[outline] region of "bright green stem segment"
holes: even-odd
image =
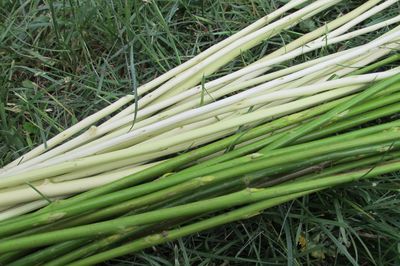
[[[86,240],[80,240],[74,240],[62,243],[43,249],[39,251],[26,256],[18,260],[16,260],[6,265],[10,266],[19,266],[34,265],[43,264],[43,262],[51,260],[63,255],[85,244],[90,243]]]
[[[83,258],[91,254],[94,254],[94,252],[99,250],[110,245],[115,242],[124,237],[124,233],[123,235],[113,235],[94,242],[86,245],[76,250],[72,251],[68,253],[61,254],[59,254],[64,256],[62,256],[49,262],[43,265],[50,266],[63,266],[70,262],[80,258]],[[22,266],[27,265],[29,264],[24,264],[24,262],[9,266]],[[68,241],[71,242],[75,242],[78,240],[74,240],[72,241]],[[47,259],[46,256],[45,259]],[[57,245],[58,246],[61,244]]]
[[[349,129],[362,124],[372,121],[376,119],[381,118],[395,114],[400,112],[400,104],[398,103],[380,108],[372,111],[355,116],[351,117],[351,119],[345,120],[331,125],[318,130],[303,137],[298,140],[302,143],[305,142],[310,141],[315,139],[342,131],[346,129]]]
[[[12,263],[11,262],[16,260],[22,256],[29,252],[25,250],[21,251],[10,252],[5,254],[2,254],[0,257],[0,265],[8,265],[8,263]]]
[[[368,167],[375,166],[379,163],[383,163],[388,160],[394,160],[400,157],[400,151],[393,152],[383,151],[383,154],[376,155],[362,159],[357,158],[354,161],[346,162],[339,164],[327,169],[320,173],[307,175],[300,178],[297,180],[307,180],[316,179],[324,177],[338,173],[349,171],[362,167]]]

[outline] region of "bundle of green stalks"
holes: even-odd
[[[206,80],[243,52],[335,5],[341,0],[294,0],[181,65],[140,87],[134,93],[123,98],[78,123],[7,165],[0,171],[0,265],[92,265],[240,219],[250,218],[266,209],[309,194],[354,181],[380,177],[400,169],[400,121],[395,116],[400,110],[400,67],[396,66],[400,56],[396,52],[400,47],[400,16],[383,19],[380,23],[364,25],[364,21],[398,2],[370,0],[351,11],[239,70],[211,80]],[[380,29],[386,29],[385,33],[369,42],[279,70],[279,64],[297,59],[301,55],[361,36]],[[370,124],[378,119],[383,122],[377,125]]]

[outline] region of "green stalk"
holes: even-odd
[[[225,214],[216,216],[190,225],[187,225],[178,229],[163,231],[163,233],[159,233],[147,236],[116,248],[109,250],[75,262],[70,264],[75,266],[82,265],[92,265],[114,258],[145,249],[145,248],[168,242],[193,233],[200,232],[213,227],[235,221],[250,218],[258,214],[263,210],[286,202],[297,198],[307,194],[306,192],[288,196],[276,198],[247,206]]]
[[[281,156],[285,155],[290,156],[290,154],[294,154],[298,153],[309,152],[304,149],[310,149],[327,148],[323,146],[336,145],[341,146],[348,141],[350,142],[356,138],[366,138],[374,134],[382,134],[376,132],[382,132],[383,135],[387,130],[392,131],[399,131],[397,129],[400,125],[400,120],[396,120],[391,122],[370,127],[364,128],[335,136],[328,137],[323,139],[312,141],[291,146],[270,151],[262,150],[259,153],[269,157],[276,156]]]
[[[301,177],[299,180],[308,180],[321,178],[337,173],[343,172],[350,171],[357,168],[365,166],[370,166],[371,168],[375,166],[379,163],[389,160],[393,160],[400,157],[400,152],[388,152],[384,151],[384,154],[381,154],[370,157],[364,159],[354,160],[356,161],[342,163],[327,169],[325,169],[320,173],[316,174],[312,174]]]
[[[267,186],[275,185],[284,181],[288,181],[288,179],[283,180],[279,177],[275,176],[282,174],[307,167],[317,165],[322,162],[330,162],[345,158],[357,161],[356,162],[347,164],[353,168],[338,168],[338,170],[333,169],[334,167],[325,170],[323,172],[327,171],[329,175],[336,174],[342,171],[347,170],[355,169],[358,167],[367,165],[372,162],[380,162],[386,160],[391,160],[396,159],[400,152],[390,152],[391,150],[398,149],[400,145],[400,143],[387,142],[388,143],[353,149],[331,153],[304,161],[272,167],[254,174],[230,181],[217,184],[209,187],[197,189],[194,193],[176,200],[172,200],[170,203],[166,202],[162,202],[158,204],[150,206],[150,209],[154,209],[169,206],[173,206],[195,201],[200,199],[204,199],[217,196],[242,189],[250,186],[254,186],[254,183],[261,181],[266,178],[270,178],[266,182]],[[360,159],[366,156],[376,155],[374,154],[381,154],[376,156],[365,159]]]
[[[334,133],[342,131],[346,129],[352,128],[356,126],[364,124],[370,121],[376,120],[376,119],[389,116],[400,112],[400,103],[397,103],[380,108],[372,111],[355,116],[351,117],[351,119],[347,120],[337,123],[335,123],[325,128],[323,128],[318,131],[309,134],[299,139],[299,142],[305,142],[320,138]]]
[[[122,240],[127,238],[132,235],[139,230],[132,230],[132,232],[126,232],[121,234],[117,234],[106,237],[99,240],[96,240],[73,251],[68,253],[64,253],[61,257],[50,261],[44,264],[46,266],[62,266],[66,265],[71,262],[81,258],[87,257],[89,255],[96,254],[97,251],[102,250]],[[24,266],[28,264],[20,263],[19,264],[11,265],[9,266]],[[146,227],[148,226],[143,226]]]
[[[378,128],[381,130],[387,128],[387,125],[382,125],[365,129],[330,138],[273,151],[267,154],[248,155],[237,159],[192,172],[180,173],[170,177],[162,179],[126,190],[126,195],[121,194],[121,190],[118,194],[120,204],[115,200],[114,205],[91,214],[86,215],[75,219],[70,222],[62,222],[62,226],[70,226],[92,222],[129,211],[169,198],[174,198],[183,194],[192,192],[186,188],[197,188],[210,185],[239,175],[248,173],[246,168],[243,168],[242,165],[254,163],[259,164],[262,170],[268,167],[287,165],[291,161],[286,157],[295,157],[296,151],[299,157],[304,160],[318,156],[318,151],[318,149],[326,149],[325,154],[330,152],[339,150],[340,145],[347,150],[346,143],[351,142],[356,139],[374,132]],[[108,198],[108,194],[101,199],[109,204],[112,199]],[[136,198],[126,201],[122,200],[122,197],[131,199],[133,194]],[[211,179],[208,177],[211,173],[215,178]],[[207,177],[207,182],[202,181],[203,177]],[[82,202],[81,209],[86,205]],[[307,152],[301,153],[302,150],[307,150]],[[265,163],[260,164],[260,160]],[[137,197],[144,194],[146,196]],[[339,146],[335,143],[341,143]],[[322,151],[319,155],[324,154]],[[297,159],[293,159],[295,163]],[[93,204],[97,204],[95,200]]]
[[[270,177],[274,180],[273,176],[280,174],[287,173],[291,171],[301,169],[324,162],[328,162],[343,158],[347,158],[353,156],[364,156],[378,153],[387,152],[389,148],[392,150],[399,147],[400,143],[396,142],[396,143],[389,142],[382,144],[375,145],[359,148],[353,148],[349,150],[335,152],[301,161],[293,163],[269,167],[269,168],[242,177],[220,183],[208,185],[207,184],[203,187],[199,187],[192,191],[187,191],[181,195],[179,199],[173,197],[151,205],[142,205],[146,207],[138,209],[133,206],[133,208],[121,210],[118,206],[113,206],[88,215],[66,224],[62,223],[65,227],[69,227],[92,222],[99,221],[105,218],[113,217],[116,215],[126,213],[133,214],[164,207],[167,206],[172,206],[189,202],[213,196],[217,196],[243,189],[260,180]]]
[[[51,250],[52,254],[65,254],[65,255],[52,261],[45,266],[50,266],[65,265],[76,259],[81,258],[89,254],[93,254],[93,253],[110,246],[126,236],[127,235],[114,235],[84,246],[78,250],[67,253],[70,250],[63,250],[64,243],[53,246],[39,252],[41,256],[35,253],[13,263],[9,266],[18,266],[31,265],[34,263],[43,262],[44,258],[48,260],[48,256],[47,252]],[[315,179],[323,176],[332,175],[347,170],[355,169],[355,168],[373,164],[398,157],[400,152],[396,152],[383,155],[385,156],[379,155],[341,165],[324,170],[323,174],[313,174],[309,176]],[[232,182],[220,184],[215,187],[211,187],[184,198],[177,201],[175,200],[173,204],[168,204],[167,207],[181,204],[195,200],[203,199],[211,195],[215,196],[215,192],[227,191],[235,181],[238,185],[240,182],[242,189],[247,183],[239,179]],[[346,151],[347,154],[341,154],[338,158],[352,155]],[[81,243],[83,242],[80,240],[73,240]],[[54,251],[61,249],[58,253]],[[31,257],[36,258],[36,260],[32,260]],[[129,232],[128,236],[133,232]],[[69,243],[74,241],[69,241]]]
[[[371,171],[367,169],[360,171],[337,176],[333,176],[319,180],[308,181],[295,184],[280,186],[281,189],[285,190],[285,196],[281,196],[266,200],[220,215],[177,229],[169,231],[164,231],[160,234],[151,235],[124,245],[95,255],[76,262],[71,264],[76,266],[81,265],[90,265],[137,251],[142,249],[169,241],[197,232],[230,222],[251,217],[258,214],[262,210],[319,190],[335,185],[341,184],[344,180],[353,181],[368,178],[390,172],[400,169],[399,161],[398,163],[387,164],[376,168]],[[290,192],[312,187],[318,187],[312,190],[304,190],[301,192]],[[292,189],[294,185],[298,185],[296,189]],[[253,193],[263,193],[261,191]],[[273,193],[276,195],[279,193]]]
[[[253,202],[252,197],[258,190],[254,189],[248,189],[230,195],[217,198],[210,201],[203,201],[171,208],[167,209],[150,212],[133,216],[116,219],[105,222],[82,226],[59,230],[47,233],[38,234],[25,237],[2,241],[0,244],[0,251],[5,252],[43,246],[68,240],[93,236],[93,235],[100,236],[114,233],[119,234],[123,234],[131,230],[135,230],[138,226],[148,224],[149,219],[155,219],[159,222],[164,221],[172,214],[177,217],[186,217],[200,213],[207,212],[214,210],[218,210],[243,204]],[[163,213],[167,210],[167,214]],[[131,220],[129,223],[127,219]],[[207,204],[205,207],[203,204]]]
[[[314,180],[300,181],[265,189],[246,189],[242,191],[211,199],[174,207],[141,214],[133,216],[116,219],[105,222],[93,224],[49,232],[16,239],[6,240],[0,243],[0,251],[4,252],[40,246],[76,238],[89,237],[94,235],[98,235],[110,233],[122,233],[136,226],[150,224],[176,218],[186,217],[203,213],[232,207],[249,203],[253,203],[259,201],[311,190],[319,190],[346,183],[373,177],[395,171],[400,170],[400,161],[395,161],[390,163],[376,167],[372,169],[365,169],[340,175],[336,175]]]
[[[352,149],[347,151],[334,153],[314,158],[307,162],[291,164],[287,166],[272,167],[263,172],[262,175],[251,176],[220,184],[204,189],[199,190],[192,195],[176,200],[169,204],[162,203],[151,207],[153,209],[164,206],[169,207],[201,199],[212,196],[217,196],[223,191],[224,193],[231,192],[233,188],[242,189],[252,183],[265,176],[275,175],[280,173],[289,171],[297,168],[315,164],[324,161],[329,161],[338,158],[347,158],[352,156],[358,161],[349,163],[339,167],[334,167],[324,170],[325,176],[328,174],[335,174],[341,171],[348,170],[374,163],[395,158],[400,154],[399,152],[376,156],[362,160],[359,159],[359,154],[365,154],[369,152],[387,152],[385,146],[393,149],[397,146],[388,143],[387,144],[357,149]],[[31,259],[36,259],[36,261],[42,261],[46,256],[47,252],[55,253],[60,248],[62,248],[63,244],[57,245],[52,249],[49,248],[39,252],[23,258],[20,263],[16,263],[15,266],[20,265],[33,265]],[[75,251],[70,254],[65,255],[66,259],[72,256],[79,257],[84,254],[88,254],[90,250],[96,251],[101,247],[108,243],[112,243],[118,240],[120,238],[115,236],[114,241],[109,240],[102,240],[84,247],[79,252],[75,253]],[[53,264],[56,265],[65,265],[66,261],[62,260],[59,264]],[[41,257],[38,255],[44,253]],[[62,250],[58,251],[63,254]],[[320,177],[322,175],[316,175]]]
[[[141,250],[145,248],[170,241],[190,234],[195,233],[220,225],[237,220],[249,218],[256,214],[260,211],[273,206],[272,203],[276,203],[276,201],[280,201],[278,204],[285,202],[281,200],[286,197],[299,197],[303,195],[293,194],[288,196],[279,197],[253,204],[231,212],[217,216],[211,218],[200,222],[177,229],[165,232],[165,231],[161,234],[157,234],[143,238],[113,249],[103,252],[76,262],[70,265],[76,265],[74,266],[99,263],[110,259],[132,253],[133,252]],[[309,195],[310,192],[303,192]]]
[[[326,113],[322,115],[318,118],[294,130],[290,131],[283,136],[273,142],[263,149],[266,151],[275,149],[281,147],[290,143],[323,125],[330,121],[334,117],[365,100],[369,98],[388,87],[394,84],[400,83],[400,73],[390,78],[381,81],[372,86],[343,103],[340,104],[331,110]]]
[[[78,266],[100,263],[108,260],[142,250],[146,248],[174,240],[191,234],[196,233],[221,225],[238,220],[250,218],[258,214],[263,210],[311,193],[316,191],[309,191],[278,197],[252,204],[248,206],[226,213],[189,225],[187,225],[181,228],[167,231],[163,231],[163,233],[151,235],[124,245],[105,251],[84,259],[75,262],[69,265]]]
[[[45,264],[45,266],[62,266],[66,265],[71,262],[81,258],[86,257],[92,254],[96,254],[100,250],[104,250],[123,241],[127,239],[135,239],[140,238],[156,231],[162,230],[171,226],[178,226],[183,223],[188,221],[188,219],[178,219],[174,220],[171,220],[167,222],[158,223],[155,225],[151,224],[151,225],[140,226],[138,229],[125,232],[121,234],[116,234],[99,240],[95,240],[90,243],[64,255]],[[10,265],[13,266],[23,266],[27,264],[21,264],[19,265]],[[189,218],[190,220],[194,218]]]
[[[21,251],[11,252],[4,254],[0,255],[0,265],[7,265],[13,261],[25,255],[25,254],[29,252],[25,250]]]
[[[396,85],[390,87],[391,91],[389,92],[394,92],[396,93],[386,94],[384,96],[372,99],[354,107],[332,119],[332,121],[339,121],[347,119],[347,118],[362,114],[379,108],[384,107],[391,104],[398,103],[400,100],[400,93],[396,91],[400,90],[400,84],[394,84]]]
[[[79,240],[75,240],[69,241],[52,246],[46,248],[28,255],[16,260],[11,261],[6,265],[11,266],[19,266],[34,265],[41,264],[45,261],[51,260],[68,253],[81,246],[90,243],[86,240],[77,239]]]
[[[17,266],[34,265],[38,264],[42,265],[51,266],[58,265],[63,266],[70,262],[87,256],[92,254],[96,251],[101,250],[112,244],[117,243],[125,239],[135,237],[141,237],[146,234],[149,229],[156,230],[165,226],[165,223],[155,225],[148,225],[139,227],[139,229],[133,230],[120,234],[107,237],[102,239],[88,240],[77,239],[47,247],[48,248],[41,249],[36,252],[22,258],[9,264],[9,266]]]
[[[295,146],[270,152],[266,154],[256,154],[255,158],[251,155],[243,157],[230,161],[216,165],[201,169],[197,169],[194,171],[185,171],[150,183],[137,186],[136,188],[132,188],[126,191],[128,195],[132,195],[139,196],[181,183],[197,176],[212,174],[212,173],[226,169],[229,169],[236,166],[251,162],[254,159],[259,159],[263,157],[267,157],[269,158],[278,155],[288,154],[308,149],[317,148],[322,146],[331,145],[337,142],[341,142],[372,134],[385,129],[395,126],[400,126],[400,121],[396,121],[396,122],[385,124],[356,131],[322,140]],[[129,208],[121,210],[121,212],[127,211],[130,208],[134,208],[142,199],[130,201],[136,204],[131,205],[126,202],[127,206],[129,205]],[[108,210],[112,209],[116,210],[118,205],[99,211],[104,213]],[[123,207],[124,203],[119,206]],[[80,219],[74,221],[79,221]]]
[[[343,149],[348,149],[376,144],[384,142],[399,140],[400,134],[398,127],[394,129],[386,132],[344,142],[337,143],[334,145],[323,146],[316,149],[309,150],[305,150],[301,153],[292,154],[257,160],[253,162],[230,169],[215,173],[211,176],[197,178],[188,182],[194,182],[198,179],[206,178],[214,182],[226,180],[229,178],[261,170],[279,164],[299,161],[305,158],[309,158],[314,156],[318,156]],[[28,228],[42,224],[48,224],[60,219],[65,218],[77,211],[82,211],[78,205],[75,209],[66,211],[66,208],[55,213],[43,214],[42,217],[36,217],[12,224],[6,224],[0,228],[0,235],[4,237]],[[79,237],[83,237],[87,234],[94,231],[83,232],[84,230],[78,233],[74,231],[67,231],[70,229],[63,229],[67,232],[64,236],[65,240]],[[127,229],[120,224],[117,223],[126,218],[121,218],[113,221],[120,220],[114,223],[110,222],[110,224],[117,227],[111,228],[107,227],[110,230],[116,230]],[[157,192],[162,198],[168,197],[168,194]],[[0,251],[4,248],[6,249],[2,251],[7,251],[6,245],[0,244]],[[29,242],[24,244],[32,245],[36,245],[36,238],[35,243]],[[5,243],[16,240],[14,239],[2,241]],[[90,224],[87,228],[80,226],[86,230],[94,224]],[[29,236],[21,239],[29,239],[34,236]],[[130,226],[135,226],[141,224],[132,224]],[[213,207],[222,206],[214,204]],[[160,218],[161,209],[158,212]],[[150,195],[153,199],[154,199],[154,195]],[[60,239],[60,235],[56,238],[56,239]],[[64,231],[62,230],[58,230],[57,232]],[[233,199],[231,203],[235,203]],[[52,237],[52,241],[56,241]],[[104,229],[105,227],[100,227]],[[52,232],[47,234],[52,234]]]
[[[165,202],[147,207],[146,210],[152,210],[160,208],[166,208],[204,199],[217,196],[221,196],[221,194],[231,193],[238,190],[243,189],[251,183],[258,181],[260,177],[279,174],[283,167],[272,167],[259,176],[251,176],[238,179],[224,183],[218,184],[210,187],[199,189],[191,195],[178,199],[166,204]],[[311,159],[314,162],[309,162],[308,164],[317,163],[323,161],[333,160],[336,158],[347,158],[351,156],[355,162],[351,162],[339,167],[334,167],[327,169],[326,173],[324,176],[336,174],[346,170],[356,169],[358,167],[369,165],[386,160],[391,160],[397,158],[400,154],[400,152],[396,152],[388,153],[383,156],[379,155],[360,160],[360,154],[364,155],[368,152],[373,152],[386,153],[385,147],[395,148],[389,143],[383,145],[378,145],[373,147],[361,148],[356,150],[354,149],[342,152],[334,153]],[[66,259],[82,257],[90,252],[95,252],[102,248],[109,246],[119,240],[123,236],[119,235],[114,235],[83,248],[75,253],[65,255],[65,258],[57,263],[48,265],[64,265],[72,260],[65,261]],[[299,164],[292,164],[284,168],[285,172],[299,167]],[[272,181],[279,181],[279,177],[278,179],[272,179]],[[321,177],[318,173],[316,176]]]
[[[114,243],[114,239],[111,239],[111,237],[107,238],[106,238],[104,242],[107,242],[108,238],[110,240],[112,240],[107,243],[105,243],[104,247],[110,247]],[[56,261],[54,261],[54,263],[52,262],[48,264],[45,265],[47,266],[53,266],[64,265],[66,264],[59,263]],[[278,198],[274,198],[276,199],[272,199],[271,202],[276,202],[276,206],[277,205],[280,204],[278,203]],[[151,235],[149,236],[144,237],[141,239],[151,239]],[[291,198],[294,196],[287,196],[284,198]],[[141,242],[144,243],[148,243],[150,242],[144,241]],[[68,260],[67,262],[69,263],[72,262]],[[135,240],[135,242],[137,241],[141,241],[139,240]],[[89,265],[87,264],[84,262],[85,265]],[[300,192],[298,195],[300,196]],[[279,203],[283,203],[283,201],[281,202]],[[145,247],[141,248],[144,249]],[[111,253],[115,254],[114,252]],[[91,264],[90,261],[89,264]],[[246,217],[249,218],[251,217]],[[166,232],[168,231],[163,231]],[[132,250],[135,251],[137,250]],[[107,252],[109,251],[104,251]],[[98,255],[93,255],[96,256]],[[156,244],[155,242],[154,244]],[[98,252],[97,254],[99,254]],[[64,262],[63,260],[62,262]]]
[[[274,173],[275,170],[277,172],[274,174],[278,173],[277,169],[278,171],[280,167],[276,167],[278,168],[271,168],[270,174],[271,172],[271,174]],[[349,154],[345,155],[344,152],[342,156],[344,157],[349,156],[351,155]],[[243,187],[243,181],[239,180],[238,180],[242,185]],[[350,111],[349,113],[346,113],[347,116],[347,114],[350,115]],[[218,191],[217,187],[215,190],[216,191]],[[377,156],[380,158],[381,158],[381,156]],[[386,98],[384,99],[388,99],[390,98]],[[226,191],[225,189],[222,190]],[[337,157],[340,158],[340,156]],[[226,186],[225,183],[224,185]],[[248,182],[247,180],[246,182]],[[230,183],[232,183],[231,181]],[[211,189],[213,189],[212,187]]]
[[[62,256],[49,262],[43,265],[50,266],[63,266],[77,259],[83,258],[89,255],[95,254],[95,252],[100,250],[113,244],[121,239],[125,238],[126,233],[123,234],[113,235],[93,242],[87,245],[85,245],[78,249],[71,252],[62,254]],[[25,260],[23,262],[9,265],[12,266],[23,266],[28,264],[24,264]]]
[[[329,168],[324,168],[322,172],[318,173],[313,173],[296,178],[297,181],[306,180],[316,179],[336,174],[343,173],[347,171],[353,171],[362,167],[374,165],[399,158],[400,154],[398,151],[390,152],[395,146],[398,150],[399,143],[394,144],[392,143],[388,143],[385,145],[376,146],[376,153],[362,154],[362,156],[356,154],[351,152],[347,154],[353,157],[341,157],[345,158],[343,163],[333,162],[337,164]],[[271,182],[268,181],[259,185],[262,187],[271,186],[277,183],[282,183],[289,180],[282,177],[283,178],[272,179]],[[366,158],[365,156],[371,156]]]
[[[267,168],[276,165],[293,162],[315,156],[319,156],[327,153],[351,148],[381,143],[399,138],[400,134],[396,128],[361,138],[357,138],[367,133],[376,131],[376,129],[386,129],[388,125],[392,126],[396,123],[388,123],[388,124],[364,129],[319,141],[298,145],[270,152],[266,158],[256,159],[263,156],[262,154],[250,155],[224,163],[222,170],[207,178],[210,182],[218,182],[233,177]],[[80,203],[81,204],[45,213],[10,223],[3,223],[0,229],[0,236],[2,237],[11,235],[25,229],[53,223],[60,220],[86,212],[113,205],[119,202],[125,201],[137,195],[134,191],[146,191],[145,194],[186,181],[188,175],[181,175],[179,180],[170,178],[165,178],[146,184],[110,194]],[[220,165],[216,165],[208,168],[216,171]],[[159,194],[161,200],[165,198],[165,194]],[[238,164],[238,160],[243,160],[245,164]],[[204,182],[204,180],[191,180],[194,182]],[[227,163],[232,167],[226,168]],[[142,198],[137,199],[144,203]],[[128,203],[125,207],[131,207]],[[191,174],[196,176],[197,172]],[[197,179],[204,179],[204,176]],[[148,197],[154,197],[153,194]]]

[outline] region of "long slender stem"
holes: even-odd
[[[8,266],[18,266],[35,265],[40,264],[42,265],[45,260],[52,260],[56,259],[60,256],[67,254],[77,248],[83,245],[90,243],[90,241],[77,239],[77,240],[69,241],[52,246],[42,250],[38,252],[33,253],[18,259],[8,262]]]
[[[342,131],[342,130],[354,127],[376,119],[394,114],[400,112],[400,103],[390,105],[365,113],[352,117],[351,120],[345,120],[322,129],[316,132],[311,133],[299,139],[299,141],[304,142],[311,140],[316,139],[322,136],[326,136],[333,133]]]

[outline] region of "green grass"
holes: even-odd
[[[195,0],[146,1],[142,0],[84,1],[71,0],[57,1],[2,0],[0,7],[0,167],[33,147],[125,94],[132,93],[138,85],[154,78],[242,28],[287,1],[282,0],[270,1],[257,0],[225,1]],[[395,174],[375,181],[366,181],[305,197],[265,212],[261,215],[239,223],[235,223],[150,249],[121,259],[110,261],[108,265],[308,265],[346,265],[357,263],[361,265],[400,265],[400,181],[399,174]],[[348,11],[364,1],[351,0],[336,6],[259,46],[245,53],[224,68],[220,73],[228,73],[259,58],[264,54],[323,24],[340,14]],[[327,48],[299,57],[297,61],[304,61],[336,50],[358,45],[378,36],[382,31],[361,37],[353,41]],[[366,24],[375,22],[399,13],[400,4],[395,4],[385,12],[368,20]],[[299,246],[298,239],[304,239],[304,243]]]

